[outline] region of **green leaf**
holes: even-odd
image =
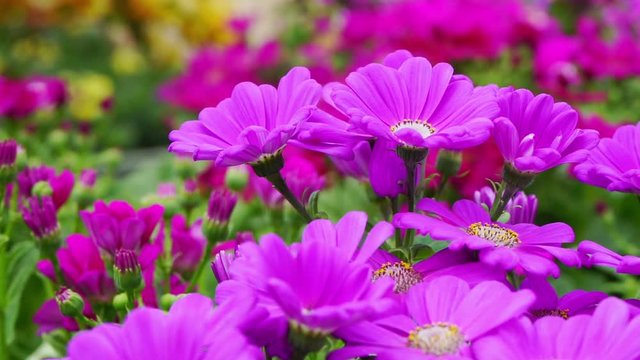
[[[8,254],[9,261],[7,269],[7,273],[9,276],[8,282],[7,303],[6,309],[4,309],[6,316],[5,330],[7,338],[7,342],[10,343],[14,340],[15,334],[15,324],[19,314],[22,295],[22,293],[29,278],[34,272],[39,256],[39,251],[33,243],[28,241],[17,242],[11,249]]]

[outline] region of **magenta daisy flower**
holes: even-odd
[[[258,85],[248,82],[240,83],[234,87],[231,97],[222,101],[215,107],[206,108],[200,112],[198,120],[185,122],[178,130],[171,131],[169,137],[172,142],[168,149],[172,152],[192,154],[194,160],[214,160],[217,166],[228,166],[258,162],[261,158],[273,156],[281,150],[290,139],[294,137],[301,124],[306,121],[314,110],[321,95],[321,86],[311,78],[308,69],[300,67],[295,67],[281,79],[277,88],[270,85]]]
[[[592,314],[596,307],[600,302],[608,297],[607,293],[595,291],[587,291],[579,289],[569,292],[561,297],[558,296],[555,290],[545,278],[540,277],[530,276],[523,281],[520,288],[532,290],[536,296],[536,300],[531,306],[529,310],[530,315],[535,319],[550,316],[554,316],[566,319],[581,314]]]
[[[640,124],[623,126],[617,129],[612,138],[601,139],[597,147],[590,151],[586,159],[575,167],[574,173],[579,180],[588,184],[604,188],[610,191],[616,191],[640,194]]]
[[[640,317],[631,315],[630,306],[622,300],[614,298],[608,298],[598,305],[593,315],[580,315],[564,320],[559,317],[546,317],[538,320],[533,323],[528,319],[524,318],[501,328],[495,333],[480,340],[475,344],[474,353],[477,359],[482,360],[575,359],[603,359],[632,360],[640,358],[640,343],[637,339],[637,335],[640,331]]]
[[[585,159],[589,150],[596,146],[598,142],[598,133],[594,130],[588,130],[576,129],[578,114],[572,107],[565,103],[561,102],[556,103],[552,97],[546,94],[534,96],[529,90],[520,89],[513,91],[504,90],[498,101],[500,108],[499,116],[495,121],[495,129],[493,135],[499,148],[507,162],[519,172],[539,173],[562,164],[579,162]]]
[[[235,359],[261,359],[265,357],[259,348],[252,345],[240,330],[243,319],[251,319],[250,313],[253,305],[251,299],[239,300],[232,304],[223,304],[215,310],[211,299],[198,294],[190,294],[176,302],[167,314],[163,311],[146,307],[134,309],[127,317],[122,325],[112,324],[102,324],[90,330],[78,333],[69,343],[68,354],[70,360],[95,359],[98,354],[100,359],[109,360],[136,359],[188,359],[192,360]]]
[[[491,281],[484,282],[472,288],[463,280],[450,276],[445,276],[413,287],[406,296],[406,307],[401,314],[374,322],[367,322],[348,327],[339,331],[335,334],[346,342],[346,346],[332,353],[331,358],[335,360],[359,357],[374,356],[380,360],[429,359],[445,358],[450,359],[469,358],[476,341],[503,324],[522,315],[535,298],[529,290],[513,292],[503,284]]]
[[[221,282],[216,290],[216,301],[226,302],[249,295],[258,297],[258,306],[267,310],[274,327],[265,330],[265,342],[271,354],[283,357],[288,357],[292,348],[299,351],[295,343],[286,344],[293,334],[321,339],[340,328],[362,321],[376,319],[387,314],[395,305],[395,301],[390,297],[392,285],[390,281],[371,282],[371,269],[363,263],[351,261],[352,255],[346,253],[340,248],[321,240],[307,240],[288,247],[283,240],[274,234],[263,236],[259,245],[254,243],[245,243],[239,246],[239,256],[232,262],[230,270],[231,279]]]
[[[613,268],[619,273],[636,275],[640,275],[640,257],[619,254],[593,241],[586,240],[581,242],[578,248],[578,252],[582,260],[583,265],[587,267],[598,266],[603,266]]]
[[[443,276],[454,276],[463,280],[472,286],[488,280],[498,281],[508,284],[506,280],[506,273],[501,269],[479,262],[475,261],[473,253],[469,251],[452,251],[448,249],[444,249],[425,259],[414,264],[410,264],[383,250],[379,249],[370,258],[368,262],[374,270],[374,280],[388,277],[394,280],[394,293],[404,294],[415,285],[424,282],[428,282]]]
[[[384,242],[393,236],[395,228],[389,223],[384,221],[378,223],[371,229],[363,241],[363,237],[367,223],[367,217],[366,213],[359,211],[353,211],[346,214],[334,225],[331,221],[322,219],[313,221],[306,226],[302,235],[302,242],[311,242],[318,241],[336,247],[353,262],[362,263],[366,263]]]
[[[492,221],[487,211],[475,202],[468,200],[457,201],[450,210],[445,204],[430,199],[424,199],[418,204],[418,208],[435,217],[414,213],[401,213],[396,215],[393,222],[396,227],[415,229],[422,234],[427,234],[436,240],[450,241],[449,248],[455,251],[465,248],[478,251],[480,261],[507,270],[513,270],[520,274],[552,275],[557,278],[560,273],[559,267],[553,262],[554,258],[569,266],[578,266],[580,262],[577,253],[573,250],[562,248],[560,244],[574,242],[574,232],[568,225],[561,223],[554,223],[541,226],[526,223],[508,224]]]
[[[453,74],[453,69],[451,65],[444,63],[433,65],[425,58],[412,56],[407,50],[391,53],[382,64],[370,64],[350,74],[342,85],[332,85],[330,96],[336,107],[350,118],[350,122],[371,136],[386,139],[398,145],[422,148],[435,148],[460,149],[480,144],[489,137],[493,124],[490,119],[498,112],[494,91],[488,88],[474,89],[474,85],[467,77]]]

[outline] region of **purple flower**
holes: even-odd
[[[585,159],[589,150],[598,144],[598,133],[593,130],[576,129],[578,114],[571,106],[562,102],[555,103],[553,98],[546,94],[534,96],[529,90],[520,89],[513,91],[504,90],[499,98],[500,111],[499,116],[495,121],[494,138],[506,161],[518,171],[523,172],[539,173],[562,164],[579,162]]]
[[[84,169],[81,173],[79,179],[80,184],[87,188],[93,188],[95,184],[97,176],[97,171],[94,169],[89,169]]]
[[[39,75],[35,75],[29,77],[9,82],[8,92],[10,100],[8,108],[3,111],[8,117],[15,118],[21,118],[29,116],[38,110],[57,107],[64,103],[66,99],[66,87],[64,82],[58,78]]]
[[[74,319],[67,317],[62,314],[55,298],[53,298],[45,301],[37,311],[33,317],[33,321],[38,327],[37,335],[39,336],[58,329],[63,329],[69,331],[76,331],[79,329],[78,325]]]
[[[479,340],[475,345],[474,353],[479,360],[572,359],[609,359],[632,360],[640,357],[640,344],[637,340],[637,335],[640,331],[640,317],[631,317],[629,305],[620,299],[609,298],[600,303],[592,316],[586,315],[580,315],[564,320],[558,317],[546,317],[538,320],[533,323],[528,319],[524,318],[505,326],[492,335]]]
[[[640,275],[640,257],[625,255],[621,255],[594,242],[587,240],[581,242],[578,248],[578,252],[582,260],[583,266],[590,267],[595,265],[613,268],[619,273],[636,275]]]
[[[574,172],[578,179],[588,184],[604,188],[610,191],[616,191],[640,194],[640,124],[623,126],[617,129],[612,138],[602,139],[596,148],[590,151],[586,159],[575,167]]]
[[[537,212],[537,205],[538,203],[536,195],[527,195],[523,192],[519,191],[508,202],[504,211],[510,214],[509,220],[506,222],[510,224],[527,223],[533,223]],[[476,203],[486,206],[488,210],[491,209],[494,203],[495,197],[495,192],[490,186],[486,186],[474,192],[474,199]]]
[[[192,111],[197,111],[208,106],[212,106],[227,98],[236,84],[242,81],[259,81],[259,74],[263,71],[275,66],[280,57],[280,44],[276,41],[270,41],[257,48],[249,47],[245,42],[216,48],[205,48],[196,52],[187,64],[185,72],[161,85],[158,90],[158,96],[161,101]]]
[[[49,197],[45,197],[39,198],[34,196],[27,199],[27,206],[21,206],[21,211],[25,224],[29,227],[36,238],[41,239],[52,237],[56,235],[59,231],[59,225],[55,206],[52,199]]]
[[[202,232],[202,227],[196,225],[189,227],[183,215],[175,215],[171,220],[171,238],[172,244],[171,249],[173,257],[173,269],[180,273],[190,273],[196,269],[204,252],[206,241]]]
[[[227,190],[213,190],[208,201],[207,216],[208,220],[220,223],[228,223],[231,214],[237,202],[237,196]]]
[[[95,202],[95,209],[93,212],[85,211],[81,211],[80,215],[92,238],[100,248],[104,250],[113,256],[118,248],[123,248],[137,250],[143,245],[149,242],[152,234],[162,218],[163,212],[162,206],[158,205],[154,205],[137,211],[125,201],[117,200],[107,204],[102,201]]]
[[[379,139],[376,142],[371,153],[369,165],[369,178],[372,188],[376,194],[381,197],[385,196],[394,198],[401,194],[406,194],[407,180],[407,173],[404,161],[397,155],[395,144],[385,139]],[[417,183],[420,179],[420,176],[415,176]]]
[[[422,282],[428,282],[443,276],[454,276],[463,280],[471,286],[490,280],[498,281],[507,284],[505,272],[498,268],[476,261],[471,251],[452,251],[448,249],[444,249],[425,259],[414,264],[410,264],[383,250],[379,249],[370,258],[368,263],[374,270],[374,280],[390,276],[394,281],[394,293],[404,294],[415,285]]]
[[[0,168],[13,166],[15,164],[17,153],[17,149],[18,147],[16,141],[12,139],[7,139],[9,140],[4,140],[0,142]]]
[[[35,184],[42,181],[48,183],[52,190],[52,200],[58,210],[68,200],[74,185],[74,178],[73,173],[68,170],[64,170],[57,175],[54,168],[46,166],[39,167],[27,167],[17,175],[17,179],[19,191],[21,198],[27,198],[33,195],[32,190]]]
[[[230,98],[224,100],[215,107],[206,108],[200,112],[198,121],[188,121],[177,130],[172,131],[169,136],[172,143],[169,148],[171,152],[192,154],[195,160],[215,160],[216,166],[229,166],[257,162],[266,156],[274,155],[284,147],[290,139],[294,138],[299,127],[306,120],[316,108],[316,104],[320,97],[321,88],[317,82],[311,79],[308,69],[297,66],[281,79],[277,89],[270,85],[258,85],[246,82],[236,85]]]
[[[577,253],[573,250],[561,248],[561,244],[574,241],[574,232],[568,225],[561,223],[552,223],[540,227],[532,224],[507,224],[491,221],[489,214],[481,206],[470,200],[456,201],[451,210],[443,204],[431,199],[422,199],[417,208],[437,217],[432,217],[415,213],[400,213],[393,218],[396,227],[417,229],[420,234],[429,234],[433,239],[450,241],[449,248],[456,251],[466,248],[479,251],[480,261],[507,270],[513,270],[520,274],[551,275],[558,278],[560,271],[552,259],[556,258],[567,266],[578,266],[580,262]]]
[[[467,77],[453,74],[453,69],[450,64],[442,63],[432,66],[426,58],[414,57],[406,50],[394,52],[385,58],[384,64],[370,64],[350,74],[346,79],[346,85],[336,85],[332,87],[331,98],[340,111],[349,115],[351,123],[355,125],[371,136],[386,139],[398,145],[407,145],[420,148],[435,148],[460,149],[480,144],[489,137],[493,124],[491,119],[498,111],[493,90],[487,89],[474,90],[473,84]]]
[[[592,314],[596,307],[600,302],[608,297],[607,293],[594,291],[574,290],[559,298],[551,284],[544,278],[540,277],[530,276],[525,279],[521,285],[521,289],[528,289],[534,292],[536,296],[536,300],[531,306],[529,311],[534,319],[550,316],[554,316],[566,319],[582,314]]]
[[[113,281],[109,276],[96,244],[89,238],[81,234],[72,234],[66,240],[67,246],[58,250],[56,254],[66,284],[70,287],[89,299],[101,302],[109,302],[115,294],[115,285]]]
[[[401,314],[372,323],[367,322],[348,327],[337,332],[336,336],[347,342],[345,347],[332,353],[331,359],[349,359],[359,356],[375,355],[379,360],[396,359],[433,359],[443,357],[449,359],[470,358],[471,349],[478,340],[503,324],[522,315],[534,299],[533,294],[527,290],[513,292],[503,284],[491,281],[484,282],[472,288],[464,281],[451,276],[445,276],[432,281],[415,286],[407,293],[405,309]]]
[[[261,359],[263,355],[259,348],[250,344],[239,328],[242,319],[252,319],[247,315],[251,310],[252,303],[247,300],[222,305],[215,310],[210,299],[198,294],[191,294],[175,302],[168,313],[160,310],[144,307],[133,310],[127,317],[122,325],[112,324],[102,324],[93,329],[78,333],[69,344],[68,355],[70,360],[94,359],[97,353],[101,358],[106,360],[151,358],[156,359],[166,359],[170,358],[181,359]]]
[[[328,245],[337,247],[350,261],[358,263],[366,263],[374,253],[385,241],[393,236],[394,232],[394,228],[390,223],[383,221],[377,223],[368,233],[366,237],[362,241],[367,223],[367,217],[366,213],[359,211],[353,211],[346,214],[334,225],[331,221],[322,219],[315,220],[308,224],[304,230],[302,236],[302,242],[312,242],[317,241]]]
[[[371,270],[364,264],[350,261],[352,257],[342,249],[320,239],[304,241],[289,248],[282,239],[273,234],[262,237],[260,245],[253,243],[245,243],[239,246],[239,257],[233,262],[230,270],[231,278],[219,284],[216,291],[216,301],[224,303],[251,294],[258,298],[258,305],[268,310],[277,331],[270,331],[267,342],[272,353],[285,356],[282,343],[286,342],[287,328],[296,329],[302,328],[314,334],[327,335],[342,327],[364,320],[377,318],[387,313],[394,305],[394,301],[389,297],[391,290],[391,283],[387,281],[371,282]]]

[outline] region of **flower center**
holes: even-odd
[[[512,230],[502,227],[496,224],[484,223],[477,222],[470,225],[467,231],[468,234],[477,236],[493,243],[497,246],[513,248],[521,242],[516,232]]]
[[[439,356],[442,355],[450,355],[457,354],[461,348],[466,342],[463,335],[460,330],[456,325],[442,322],[439,322],[417,327],[408,335],[408,346],[419,349],[428,354]]]
[[[436,132],[436,129],[426,121],[420,120],[415,120],[405,119],[392,126],[391,127],[391,131],[395,134],[397,131],[405,129],[411,129],[417,131],[424,138],[428,137]]]
[[[374,281],[384,276],[390,276],[394,281],[394,293],[406,293],[412,286],[421,282],[423,277],[411,267],[408,263],[402,261],[400,262],[392,263],[388,262],[382,265],[379,269],[374,272],[373,277]]]
[[[542,310],[537,310],[533,311],[533,315],[537,318],[543,318],[541,317],[551,316],[560,317],[566,320],[567,319],[569,318],[569,309],[544,309]]]

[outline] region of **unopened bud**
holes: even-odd
[[[84,301],[80,295],[72,290],[64,287],[63,287],[57,291],[55,298],[58,305],[61,313],[65,316],[70,317],[76,317],[81,316],[84,308]]]
[[[118,249],[115,254],[114,265],[114,278],[117,288],[122,291],[132,291],[138,289],[140,286],[142,281],[140,264],[134,251],[127,249]]]

